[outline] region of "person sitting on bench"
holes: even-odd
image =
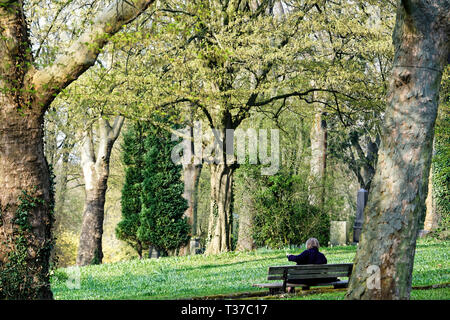
[[[299,265],[312,264],[326,264],[327,262],[326,256],[319,251],[319,241],[315,238],[311,238],[306,241],[306,250],[301,253],[302,254],[296,255],[287,255],[288,260],[295,262]]]
[[[327,264],[327,260],[324,254],[319,251],[319,241],[315,238],[311,238],[306,241],[306,250],[301,253],[302,254],[296,255],[287,255],[287,259],[297,263],[297,265],[318,264]],[[325,283],[337,281],[340,279],[333,277],[331,278],[313,279],[298,280],[298,281],[294,280],[290,283],[299,283],[311,286],[312,285],[320,283]],[[293,288],[289,288],[291,292]]]

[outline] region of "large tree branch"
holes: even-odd
[[[363,164],[364,169],[368,171],[372,175],[374,174],[375,170],[369,160],[369,156],[373,156],[370,154],[370,150],[368,150],[367,155],[364,152],[359,142],[359,136],[355,131],[350,138],[351,143],[355,149],[360,160]]]
[[[113,146],[119,135],[125,119],[123,116],[116,116],[113,125],[110,125],[109,121],[105,118],[101,117],[99,120],[99,142],[97,154],[97,163],[109,163],[109,159],[111,155],[111,151]]]
[[[110,37],[117,32],[126,24],[132,21],[144,11],[155,0],[116,0],[97,16],[93,23],[80,37],[75,43],[71,45],[65,53],[58,57],[53,64],[39,71],[30,70],[31,84],[36,93],[36,102],[41,105],[44,111],[60,91],[66,87],[94,64],[101,50],[105,45]]]
[[[80,134],[82,134],[81,155],[81,160],[84,167],[84,164],[88,164],[95,163],[96,159],[95,158],[94,146],[93,141],[93,137],[92,126],[87,127],[85,131]]]
[[[110,139],[111,138],[115,140],[117,139],[121,131],[122,127],[124,123],[125,118],[121,116],[117,116],[114,121],[114,123],[112,127],[111,135]]]
[[[360,187],[364,188],[366,187],[366,183],[362,175],[361,174],[361,169],[359,165],[357,163],[354,157],[353,152],[351,148],[349,148],[350,155],[350,159],[346,159],[348,164],[350,168],[355,174],[360,185]]]
[[[352,97],[341,92],[335,90],[325,89],[316,88],[312,88],[305,91],[301,92],[296,91],[284,94],[276,95],[264,100],[257,101],[253,101],[249,106],[260,106],[268,104],[273,102],[277,100],[284,99],[291,97],[303,97],[308,95],[314,92],[325,92],[344,95],[347,99],[348,98],[352,100],[356,99]]]

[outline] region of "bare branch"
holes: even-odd
[[[310,93],[317,92],[324,92],[340,94],[352,100],[356,99],[348,95],[335,90],[325,89],[319,89],[315,88],[304,91],[305,92],[300,92],[296,91],[284,94],[274,96],[265,100],[249,102],[247,103],[253,103],[248,106],[260,106],[268,104],[277,100],[283,99],[296,96],[297,97],[303,97],[309,95]]]

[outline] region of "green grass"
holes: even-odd
[[[450,300],[450,288],[439,288],[438,289],[420,290],[411,290],[411,300]],[[323,293],[307,295],[304,296],[300,295],[294,295],[286,296],[282,299],[291,300],[343,300],[346,292],[326,292],[328,293]]]
[[[55,299],[180,299],[205,296],[234,294],[242,292],[259,292],[265,289],[251,287],[255,283],[267,282],[267,266],[291,264],[285,258],[285,252],[298,253],[303,249],[291,250],[274,250],[261,249],[251,252],[232,252],[209,256],[168,257],[157,259],[132,260],[124,262],[84,267],[80,268],[80,289],[71,289],[70,282],[71,268],[56,269],[51,281]],[[413,286],[429,285],[450,282],[450,266],[448,256],[450,241],[420,240],[417,246],[413,276]],[[329,263],[347,263],[352,262],[356,251],[356,246],[321,248],[322,252],[326,255]],[[426,290],[412,290],[411,299],[449,299],[450,288]],[[344,292],[330,293],[288,297],[299,299],[343,299]]]

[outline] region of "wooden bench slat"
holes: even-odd
[[[339,277],[348,277],[348,274],[346,273],[330,273],[328,274],[319,274],[299,275],[289,275],[287,279],[288,281],[291,280],[314,279],[328,278]]]
[[[292,267],[299,268],[310,268],[323,267],[325,268],[329,267],[331,268],[339,266],[344,266],[351,267],[354,265],[351,263],[341,263],[337,264],[314,264],[294,265],[293,264],[287,265],[283,265],[273,266],[269,266],[269,268],[288,268]]]
[[[352,270],[353,265],[351,264],[324,264],[322,265],[297,265],[279,266],[275,266],[269,267],[269,274],[276,274],[283,273],[286,268],[289,270],[305,270],[303,271],[312,270],[321,270],[325,271],[332,270]]]
[[[287,265],[271,266],[268,268],[279,268],[277,267],[284,268],[288,268],[292,267],[299,268],[325,268],[344,267],[351,267],[354,265],[351,263],[341,263],[339,264],[313,264],[295,265],[291,265],[293,264]]]
[[[310,284],[304,284],[298,283],[300,284],[287,283],[286,286],[289,287],[309,287],[328,286],[332,286],[336,288],[343,288],[348,287],[348,281],[334,281],[336,282],[318,283],[312,285]]]
[[[312,287],[321,286],[329,286],[344,287],[348,286],[348,282],[349,281],[345,280],[343,281],[339,281],[324,283],[319,283],[312,285],[308,284],[296,283],[287,283],[286,286],[289,287],[307,287],[314,286]],[[284,283],[264,283],[260,284],[253,284],[252,286],[256,287],[274,289],[282,288],[283,284]]]
[[[282,288],[283,284],[284,283],[264,283],[260,284],[253,284],[252,286],[256,287],[267,288]]]
[[[308,286],[322,286],[341,285],[348,285],[348,281],[346,280],[342,280],[344,281],[338,281],[323,283],[319,283],[312,285],[308,284],[296,283],[287,283],[286,285],[291,287]],[[263,283],[259,284],[253,284],[252,286],[256,287],[267,288],[281,288],[283,285],[283,283]]]
[[[344,277],[348,277],[350,276],[346,273],[330,273],[326,274],[321,274],[301,275],[289,275],[287,278],[288,282],[291,279],[299,280],[300,279],[313,279],[330,278],[337,277],[335,278]],[[284,280],[284,277],[279,275],[275,275],[275,276],[272,275],[267,277],[267,280]]]
[[[287,269],[288,274],[324,274],[332,272],[336,272],[347,273],[347,274],[351,273],[351,270],[346,269],[342,268],[338,268],[334,269],[325,270],[319,269],[315,270],[311,269],[310,270],[292,269]]]

